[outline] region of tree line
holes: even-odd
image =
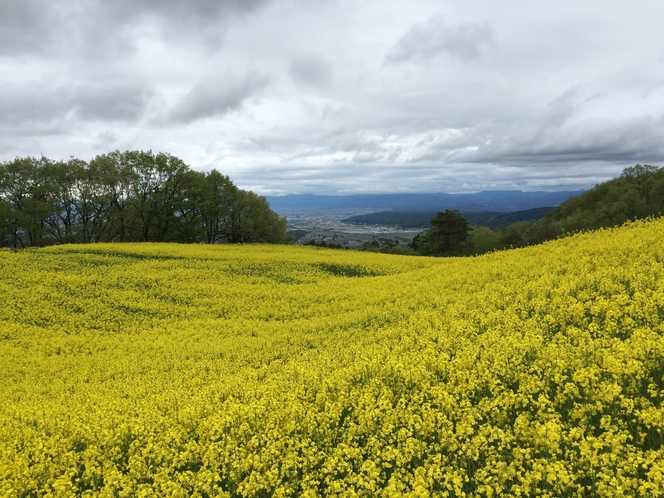
[[[266,198],[239,188],[228,177],[215,170],[206,173],[193,170],[180,159],[167,153],[135,150],[122,152],[116,151],[97,156],[88,162],[73,157],[66,161],[56,161],[43,157],[21,157],[0,163],[0,247],[20,248],[73,243],[123,242],[242,243],[283,243],[286,238],[286,219],[271,210]]]
[[[557,207],[549,211],[536,222],[522,221],[494,230],[484,226],[473,226],[456,210],[439,211],[430,222],[431,227],[414,238],[410,246],[413,254],[432,256],[454,256],[477,255],[497,250],[521,247],[537,244],[578,231],[617,226],[629,221],[651,217],[660,217],[664,212],[664,168],[638,164],[624,170],[619,177],[600,184],[582,194],[570,198]],[[394,251],[394,247],[374,247],[368,246],[361,249],[389,253]],[[399,253],[408,253],[401,248]]]

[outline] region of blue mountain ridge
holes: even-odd
[[[295,194],[280,196],[268,196],[267,199],[272,209],[278,212],[313,209],[318,210],[352,208],[403,211],[430,210],[437,211],[453,209],[469,212],[489,211],[506,212],[549,206],[557,206],[570,197],[581,194],[585,190],[567,191],[538,191],[526,192],[518,190],[496,190],[465,194],[432,193],[414,194],[386,194],[334,195]]]

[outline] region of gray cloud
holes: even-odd
[[[380,153],[373,153],[358,151],[353,156],[352,161],[355,163],[375,163],[385,159],[385,155]]]
[[[176,103],[167,116],[167,122],[187,124],[200,119],[221,116],[237,109],[242,105],[244,101],[253,95],[267,84],[268,80],[265,76],[249,75],[240,80],[229,77],[217,77],[204,80],[192,87],[181,100]]]
[[[640,162],[644,157],[657,162],[664,161],[664,145],[660,139],[664,134],[664,122],[655,123],[648,119],[600,126],[580,132],[573,133],[569,131],[529,137],[525,140],[511,140],[507,137],[489,146],[485,146],[469,154],[467,160],[472,161],[482,160],[553,164],[564,162]]]
[[[107,150],[111,150],[116,149],[119,140],[117,135],[111,131],[106,130],[101,132],[95,137],[97,145]]]
[[[155,23],[163,38],[182,37],[184,33],[190,40],[198,38],[202,40],[208,48],[216,49],[220,46],[226,31],[233,20],[256,11],[268,4],[271,0],[192,0],[185,2],[178,0],[118,0],[110,2],[98,0],[97,9],[99,18],[104,20],[111,19],[114,27],[121,27],[129,24],[139,26],[150,22]]]
[[[443,54],[465,61],[476,59],[480,56],[482,46],[493,42],[493,32],[487,25],[472,23],[465,23],[454,26],[447,25],[442,17],[436,16],[425,22],[415,24],[401,37],[385,59],[390,62],[400,62],[412,60],[425,60]]]
[[[304,83],[308,85],[316,86],[324,86],[329,80],[331,76],[331,69],[328,63],[323,59],[319,57],[309,56],[300,56],[292,59],[290,65],[290,74],[296,81]]]
[[[66,55],[78,55],[97,56],[101,54],[125,54],[136,42],[136,36],[146,25],[158,26],[158,31],[163,38],[181,37],[186,34],[189,39],[201,38],[210,45],[218,46],[226,30],[233,20],[257,11],[272,0],[194,0],[183,2],[176,0],[117,0],[113,1],[95,0],[0,0],[0,54],[56,52]]]
[[[551,178],[551,170],[526,168],[509,168],[497,165],[480,173],[471,164],[460,167],[433,167],[409,164],[377,165],[369,163],[335,163],[327,166],[309,164],[296,167],[271,163],[260,167],[247,167],[234,173],[233,178],[243,188],[261,190],[268,195],[279,195],[291,193],[335,193],[339,194],[395,192],[404,193],[431,192],[431,185],[437,185],[437,190],[451,193],[472,190],[507,190],[511,189],[540,190],[562,189],[571,190],[583,188],[608,179],[619,173],[619,169],[605,171],[605,175],[598,175],[593,171],[604,166],[597,162],[585,172],[575,167],[556,168],[556,178]],[[330,184],[335,186],[334,190],[329,189]],[[268,181],[268,190],[264,185]]]
[[[453,133],[434,134],[418,144],[420,152],[411,159],[413,163],[440,162],[483,164],[527,165],[533,168],[537,165],[545,166],[574,163],[597,163],[664,162],[664,145],[661,140],[664,130],[664,119],[654,120],[646,118],[616,123],[600,123],[580,129],[576,127],[560,127],[558,120],[545,127],[531,127],[518,123],[492,129],[487,126],[484,134],[481,127],[463,130]]]
[[[0,122],[10,125],[21,125],[27,123],[53,123],[75,118],[84,121],[126,121],[139,119],[144,111],[152,92],[146,88],[130,82],[107,82],[102,84],[92,83],[70,86],[60,83],[52,84],[48,82],[36,81],[21,86],[5,84],[1,91],[3,96],[0,100]]]
[[[304,137],[304,132],[295,136],[249,137],[243,142],[244,150],[248,150],[277,153],[282,155],[282,161],[287,163],[295,160],[300,161],[304,160],[330,163],[347,162],[365,163],[386,160],[394,161],[400,151],[400,147],[394,147],[389,141],[388,137],[374,136],[352,130],[333,129],[325,131],[319,130],[315,133]],[[297,151],[294,155],[293,150]]]
[[[72,107],[67,103],[66,88],[53,88],[46,90],[39,85],[33,84],[28,84],[21,87],[10,85],[4,85],[0,92],[2,96],[0,100],[0,123],[20,125],[24,123],[38,121],[49,122],[67,113]]]
[[[11,0],[0,0],[0,54],[7,54],[20,53],[35,50],[39,47],[40,43],[39,33],[50,32],[49,23],[50,11],[49,7],[36,0],[15,1]]]
[[[90,85],[77,88],[72,96],[72,101],[75,111],[80,119],[87,120],[114,121],[126,121],[140,119],[144,112],[153,92],[149,89],[136,84],[128,83],[121,83],[117,85],[110,85],[98,87]]]
[[[563,188],[589,186],[636,162],[663,164],[664,100],[664,35],[659,25],[664,6],[654,1],[607,5],[599,0],[526,3],[516,0],[442,3],[436,0],[366,2],[287,0],[195,0],[191,2],[146,0],[0,0],[0,160],[42,153],[53,158],[90,157],[114,148],[141,148],[171,152],[196,168],[218,168],[244,187],[262,192],[455,191],[501,188]]]
[[[177,0],[118,0],[111,2],[103,2],[99,0],[99,4],[106,13],[123,20],[134,19],[139,16],[147,16],[156,17],[170,24],[183,24],[203,25],[215,23],[235,16],[253,12],[267,4],[269,0],[191,0],[184,2]]]

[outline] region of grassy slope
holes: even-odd
[[[273,246],[98,245],[57,247],[16,253],[0,252],[0,360],[4,376],[0,391],[0,494],[10,496],[49,492],[60,493],[266,496],[298,494],[391,495],[530,493],[609,495],[617,489],[629,494],[661,494],[664,482],[664,411],[660,403],[664,394],[664,249],[664,220],[557,240],[537,247],[462,259],[430,259]]]

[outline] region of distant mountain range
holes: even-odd
[[[431,225],[431,219],[436,216],[436,212],[432,211],[382,211],[364,215],[357,215],[341,220],[346,223],[358,225],[375,225],[394,226],[405,229],[412,228],[428,229]],[[493,230],[502,228],[521,221],[535,222],[545,216],[554,207],[541,207],[532,209],[507,212],[461,212],[461,214],[471,225],[488,227]]]
[[[328,196],[308,194],[277,196],[268,196],[267,199],[272,209],[279,213],[296,210],[317,210],[355,208],[402,211],[439,211],[447,209],[456,209],[467,213],[487,211],[504,212],[516,211],[549,206],[557,206],[569,198],[581,194],[583,190],[555,192],[546,191],[526,192],[515,190],[503,190],[501,191],[486,191],[469,194],[449,194],[443,193],[421,194],[370,194],[339,196]]]

